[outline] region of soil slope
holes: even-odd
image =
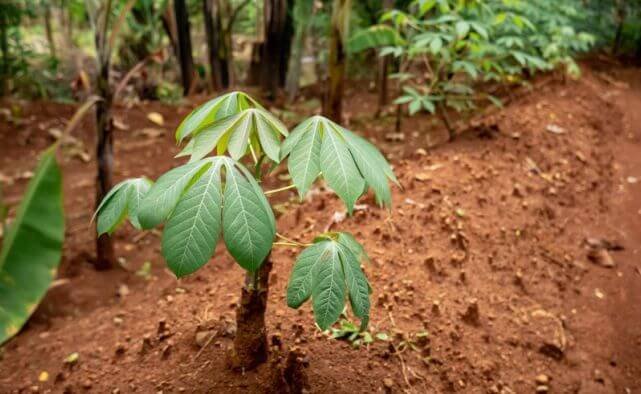
[[[297,311],[286,308],[284,297],[286,284],[297,250],[275,249],[267,321],[275,356],[294,346],[304,351],[311,393],[432,392],[499,393],[545,392],[616,393],[641,390],[641,270],[638,251],[641,246],[641,71],[608,65],[586,66],[582,80],[564,82],[548,77],[537,81],[530,93],[519,95],[505,108],[474,119],[473,126],[454,142],[431,149],[420,149],[392,162],[403,188],[394,190],[394,210],[379,210],[371,197],[364,197],[353,217],[344,217],[344,206],[322,187],[314,190],[306,203],[298,204],[294,195],[280,196],[278,230],[302,242],[329,228],[351,232],[365,244],[372,261],[365,269],[374,290],[371,334],[386,333],[388,338],[356,349],[347,342],[333,339],[315,329],[309,305]],[[234,311],[243,275],[221,245],[207,267],[189,277],[177,281],[164,267],[156,231],[141,234],[126,226],[115,235],[122,267],[108,272],[94,272],[90,265],[94,239],[89,222],[93,200],[93,167],[72,154],[64,159],[67,218],[67,238],[60,279],[23,332],[0,349],[0,392],[166,392],[274,392],[271,363],[241,376],[226,369],[225,354],[234,334]],[[116,135],[117,178],[145,175],[154,178],[171,167],[176,149],[170,132],[189,109],[147,104],[118,110],[118,119],[128,127]],[[26,182],[22,175],[32,167],[37,153],[52,141],[47,131],[58,126],[73,113],[73,108],[47,103],[25,104],[21,122],[0,122],[0,162],[9,202],[17,202]],[[383,135],[373,133],[377,123],[365,109],[350,115],[369,136],[383,142]],[[404,126],[414,140],[428,144],[422,124],[428,118],[417,118]],[[165,115],[164,134],[145,117],[152,110]],[[86,126],[76,134],[86,147],[92,145],[92,130]],[[383,145],[385,152],[401,152],[402,142]],[[75,363],[64,362],[73,352],[78,354]],[[147,262],[152,264],[149,273],[138,271]]]

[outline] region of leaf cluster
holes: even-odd
[[[542,0],[527,1],[515,0],[460,1],[446,0],[416,0],[406,9],[394,9],[383,14],[379,24],[358,32],[350,38],[349,47],[356,52],[377,47],[381,56],[392,55],[400,62],[399,72],[393,75],[399,82],[402,93],[395,103],[408,105],[410,115],[420,111],[434,112],[441,108],[447,107],[460,111],[474,109],[478,101],[487,101],[500,106],[500,100],[476,88],[480,83],[489,81],[513,83],[523,81],[523,75],[553,69],[561,65],[573,76],[579,72],[573,57],[592,48],[595,37],[578,28],[578,20],[585,16],[575,4]]]
[[[316,322],[322,330],[326,330],[338,320],[345,306],[345,300],[349,299],[352,311],[356,317],[361,318],[361,328],[366,327],[369,320],[370,304],[369,300],[370,286],[360,266],[360,261],[367,257],[362,247],[350,233],[332,233],[318,237],[313,245],[305,249],[299,256],[294,265],[287,288],[287,305],[293,308],[298,308],[306,301],[311,298]]]
[[[145,178],[129,179],[115,186],[97,208],[98,233],[111,233],[128,217],[134,228],[149,229],[164,223],[161,245],[163,254],[171,270],[179,277],[193,273],[211,259],[221,234],[228,251],[241,267],[250,272],[256,272],[271,250],[276,232],[276,225],[272,209],[259,183],[266,174],[262,172],[264,162],[279,163],[287,158],[287,168],[302,199],[315,181],[321,176],[343,201],[350,213],[357,199],[371,188],[379,205],[391,206],[391,192],[387,181],[397,181],[389,164],[375,146],[356,134],[321,116],[316,116],[303,121],[290,134],[280,121],[249,96],[241,92],[233,92],[204,103],[188,115],[175,131],[178,143],[188,141],[179,156],[189,156],[191,160],[163,174],[154,184]],[[314,244],[302,252],[295,267],[288,292],[288,303],[295,308],[311,296],[317,322],[323,330],[335,322],[344,308],[345,300],[349,299],[353,312],[366,325],[369,318],[369,285],[359,263],[366,256],[363,248],[351,235],[344,233],[328,233],[317,238]],[[251,173],[242,162],[251,157],[255,170]]]

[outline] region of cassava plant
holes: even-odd
[[[365,139],[321,116],[315,116],[299,124],[291,134],[281,122],[245,93],[233,92],[210,101],[197,108],[183,120],[176,132],[177,142],[188,142],[179,156],[189,156],[189,161],[165,173],[154,183],[145,178],[125,180],[112,189],[97,210],[97,227],[100,234],[113,232],[126,217],[135,228],[149,229],[165,222],[160,248],[169,268],[179,278],[196,271],[211,259],[221,234],[229,253],[247,273],[237,312],[237,332],[231,357],[232,366],[250,370],[268,358],[264,317],[272,259],[270,253],[274,245],[304,248],[296,260],[287,289],[287,304],[296,309],[311,298],[316,324],[324,331],[339,319],[348,299],[353,313],[366,328],[369,318],[371,289],[359,263],[367,257],[364,249],[352,235],[342,232],[326,232],[307,243],[300,243],[278,233],[272,209],[266,196],[276,192],[296,188],[301,200],[319,176],[343,200],[350,214],[357,199],[371,188],[379,205],[390,207],[391,195],[388,180],[397,181],[391,168],[381,153]],[[275,166],[286,159],[293,184],[264,193],[260,185]]]

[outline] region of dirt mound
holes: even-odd
[[[221,247],[204,270],[178,281],[163,266],[156,232],[140,235],[128,228],[118,233],[118,252],[126,269],[97,274],[89,266],[92,234],[86,231],[91,204],[92,168],[73,161],[65,165],[69,226],[63,274],[69,281],[53,290],[26,330],[2,349],[0,364],[0,393],[33,390],[60,392],[264,392],[273,389],[275,362],[286,362],[288,348],[298,347],[310,392],[534,392],[616,392],[639,386],[638,361],[625,355],[621,342],[639,334],[638,328],[619,338],[620,329],[610,313],[626,305],[612,300],[616,288],[639,285],[638,267],[612,245],[634,248],[614,227],[600,225],[616,211],[611,208],[613,194],[634,185],[620,182],[624,173],[618,149],[620,143],[631,145],[626,154],[639,154],[641,148],[627,137],[634,125],[626,124],[626,109],[607,96],[628,91],[589,72],[580,82],[544,83],[508,107],[478,120],[475,129],[452,143],[429,151],[420,150],[393,164],[403,188],[394,190],[394,209],[390,212],[376,208],[372,197],[362,198],[353,217],[345,217],[342,203],[321,188],[303,205],[290,200],[278,222],[279,231],[303,242],[328,228],[351,232],[364,243],[372,261],[365,269],[374,290],[370,329],[375,342],[355,349],[349,342],[331,339],[315,329],[309,305],[297,311],[286,308],[285,287],[297,250],[274,249],[267,319],[275,359],[243,377],[226,369],[225,355],[235,333],[234,308],[240,294],[242,272]],[[117,148],[118,176],[146,175],[155,176],[171,166],[172,136],[147,137],[122,131]],[[612,259],[614,267],[592,262],[595,251]],[[133,130],[144,126],[144,117],[137,115],[130,120]],[[16,158],[12,144],[3,145],[1,154]],[[168,115],[168,130],[182,115]],[[10,131],[2,125],[0,132],[4,142]],[[15,195],[23,185],[19,182],[10,189]],[[640,326],[639,318],[626,324]],[[140,268],[151,262],[151,270]]]

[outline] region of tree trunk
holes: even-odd
[[[612,52],[615,56],[619,51],[621,47],[623,34],[624,20],[625,19],[621,19],[618,23],[613,44]]]
[[[626,18],[626,14],[625,1],[623,0],[616,0],[616,17],[617,27],[614,40],[613,45],[612,53],[616,55],[619,51],[622,43],[623,34],[623,30]]]
[[[103,99],[96,103],[96,124],[97,140],[96,151],[97,167],[96,190],[96,209],[101,202],[113,185],[113,122],[111,114],[112,104],[112,92],[109,83],[109,76],[110,62],[107,55],[106,59],[100,56],[103,43],[97,38],[96,48],[98,53],[98,73],[96,81],[96,94]],[[108,234],[103,234],[96,239],[96,255],[95,268],[98,270],[104,270],[112,268],[116,262],[113,243]]]
[[[388,102],[388,70],[390,55],[387,55],[382,57],[378,57],[377,85],[378,91],[378,106],[376,114],[377,118],[379,116]],[[383,10],[386,11],[393,7],[393,0],[383,0]]]
[[[4,18],[0,17],[0,49],[2,57],[0,67],[0,96],[8,95],[9,63],[9,54],[7,28],[7,22]]]
[[[176,20],[172,7],[165,7],[165,11],[162,16],[162,21],[163,27],[168,37],[175,55],[178,59],[179,55]]]
[[[203,6],[204,20],[208,50],[208,57],[210,68],[210,83],[213,89],[218,91],[226,89],[229,85],[229,75],[231,51],[226,44],[225,33],[222,25],[221,10],[217,0],[203,0]]]
[[[446,106],[441,102],[439,101],[437,105],[438,106],[438,110],[439,116],[440,116],[443,123],[447,130],[449,139],[450,141],[454,140],[455,136],[455,132],[451,123],[447,110]]]
[[[260,84],[261,78],[262,63],[263,43],[261,42],[254,42],[252,46],[251,56],[245,81],[246,85],[251,86],[255,86]]]
[[[265,38],[262,53],[262,62],[261,85],[262,89],[266,92],[269,99],[274,99],[279,87],[284,86],[285,82],[289,52],[291,46],[292,26],[290,13],[288,11],[288,0],[265,0],[264,4]]]
[[[49,46],[50,51],[50,55],[52,58],[56,58],[56,49],[51,22],[51,4],[44,4],[44,18],[45,30],[47,39]]]
[[[304,51],[304,46],[306,38],[310,25],[310,21],[313,11],[313,0],[296,0],[294,6],[294,20],[295,30],[289,62],[286,83],[286,90],[289,102],[294,100],[298,92],[302,65],[302,58]]]
[[[341,122],[342,118],[342,100],[344,88],[344,82],[346,65],[345,40],[348,34],[351,4],[351,0],[334,0],[333,5],[329,45],[328,68],[328,74],[329,80],[323,113],[327,117],[336,122]]]
[[[387,72],[389,60],[389,55],[378,58],[377,82],[378,92],[378,106],[376,114],[376,117],[379,117],[388,102],[388,72]]]
[[[178,57],[180,66],[182,86],[183,86],[183,93],[185,96],[189,94],[192,86],[193,79],[194,67],[190,34],[189,16],[188,15],[185,0],[174,0],[174,12],[177,30],[177,41]]]
[[[236,311],[236,317],[237,329],[230,361],[233,369],[248,371],[267,361],[269,351],[265,323],[265,314],[269,287],[268,280],[272,268],[271,253],[256,273],[247,272],[245,283],[241,293],[241,299]]]

